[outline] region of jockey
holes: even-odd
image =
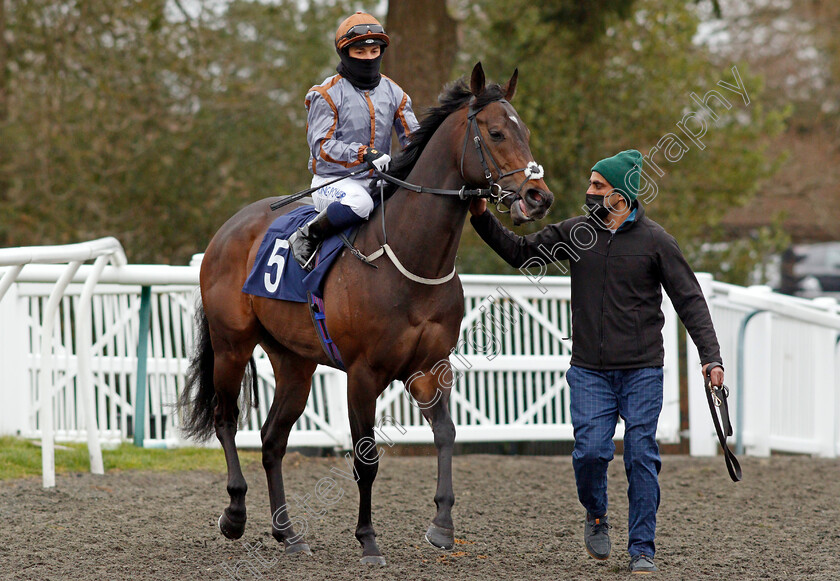
[[[336,32],[334,43],[340,59],[336,74],[310,89],[305,98],[307,113],[307,139],[310,151],[309,168],[313,175],[311,187],[316,187],[359,168],[366,163],[384,172],[390,161],[391,135],[393,126],[402,147],[407,146],[409,135],[419,127],[409,97],[394,81],[380,74],[381,58],[390,41],[382,25],[369,14],[358,12],[341,22]],[[321,241],[330,235],[368,218],[374,206],[369,185],[373,170],[345,179],[315,191],[312,195],[318,215],[288,238],[292,254],[305,270],[312,270],[312,259]]]

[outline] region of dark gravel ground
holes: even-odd
[[[454,458],[456,502],[454,513],[458,543],[451,552],[436,551],[422,539],[434,511],[435,458],[383,456],[374,490],[374,522],[387,567],[360,566],[360,551],[354,535],[358,494],[353,482],[339,482],[346,494],[319,519],[310,518],[307,536],[314,556],[285,556],[269,533],[270,518],[264,473],[256,462],[244,467],[249,484],[249,521],[243,539],[228,541],[219,534],[215,521],[227,502],[224,475],[206,472],[160,473],[138,472],[111,473],[99,478],[85,473],[59,476],[56,490],[42,490],[38,478],[0,482],[0,579],[54,580],[175,579],[235,579],[222,566],[239,567],[240,579],[327,580],[434,580],[626,579],[626,482],[620,457],[609,468],[614,555],[605,563],[588,558],[582,543],[583,512],[577,501],[570,457],[464,455]],[[730,483],[722,458],[696,459],[683,456],[664,456],[656,560],[660,571],[655,578],[687,580],[702,579],[840,579],[840,462],[782,455],[767,459],[742,458],[744,482]],[[316,482],[334,466],[346,468],[341,458],[306,458],[292,453],[284,465],[288,495],[313,493]],[[250,564],[259,576],[248,575],[245,565]],[[250,555],[245,544],[259,549]]]

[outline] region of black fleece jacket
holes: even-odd
[[[533,273],[542,265],[561,260],[569,260],[571,276],[572,340],[572,365],[595,370],[627,369],[662,366],[664,355],[662,332],[664,317],[661,308],[661,287],[665,289],[690,336],[698,348],[701,363],[722,362],[719,346],[706,302],[696,278],[681,252],[675,239],[659,225],[645,216],[644,209],[639,204],[634,221],[625,223],[613,234],[592,217],[580,216],[551,225],[531,235],[519,236],[508,230],[488,211],[470,220],[474,228],[486,243],[514,268]]]

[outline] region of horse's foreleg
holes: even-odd
[[[225,537],[238,540],[244,532],[246,520],[245,498],[247,490],[247,484],[242,473],[235,442],[239,412],[237,404],[242,380],[250,353],[242,353],[216,352],[214,363],[214,382],[217,400],[214,412],[215,433],[224,451],[228,475],[227,490],[230,496],[230,504],[219,518],[218,526]]]
[[[452,457],[455,438],[455,427],[449,412],[450,387],[453,380],[451,366],[446,362],[437,365],[433,371],[429,371],[409,382],[409,387],[414,404],[419,407],[432,428],[438,456],[438,469],[436,493],[434,499],[437,509],[436,515],[428,529],[425,538],[433,546],[444,549],[452,549],[454,545],[454,526],[450,512],[454,504],[454,494],[452,480]]]
[[[305,519],[300,521],[299,529],[296,534],[288,514],[282,474],[282,461],[286,451],[289,434],[294,424],[304,411],[311,387],[311,378],[317,364],[296,356],[289,352],[263,344],[271,361],[276,381],[275,396],[267,418],[261,430],[262,448],[262,461],[266,473],[269,492],[272,518],[272,534],[277,541],[285,545],[286,553],[300,553],[311,554],[309,546],[303,539],[306,533],[307,523]]]
[[[377,391],[377,379],[368,371],[351,370],[348,374],[348,397],[350,425],[354,449],[354,468],[359,490],[359,514],[355,535],[362,547],[363,555],[361,563],[385,565],[385,560],[376,542],[376,534],[372,525],[371,510],[372,487],[378,470],[378,451],[375,444],[374,426]]]

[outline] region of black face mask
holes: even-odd
[[[588,194],[585,196],[586,204],[586,208],[589,210],[590,214],[599,219],[603,223],[609,218],[612,207],[605,206],[606,196],[592,195]]]
[[[350,57],[346,50],[339,51],[341,62],[336,68],[337,72],[345,78],[355,87],[362,90],[370,90],[376,88],[381,80],[380,69],[381,62],[385,47],[381,47],[380,55],[374,59],[359,59]]]

